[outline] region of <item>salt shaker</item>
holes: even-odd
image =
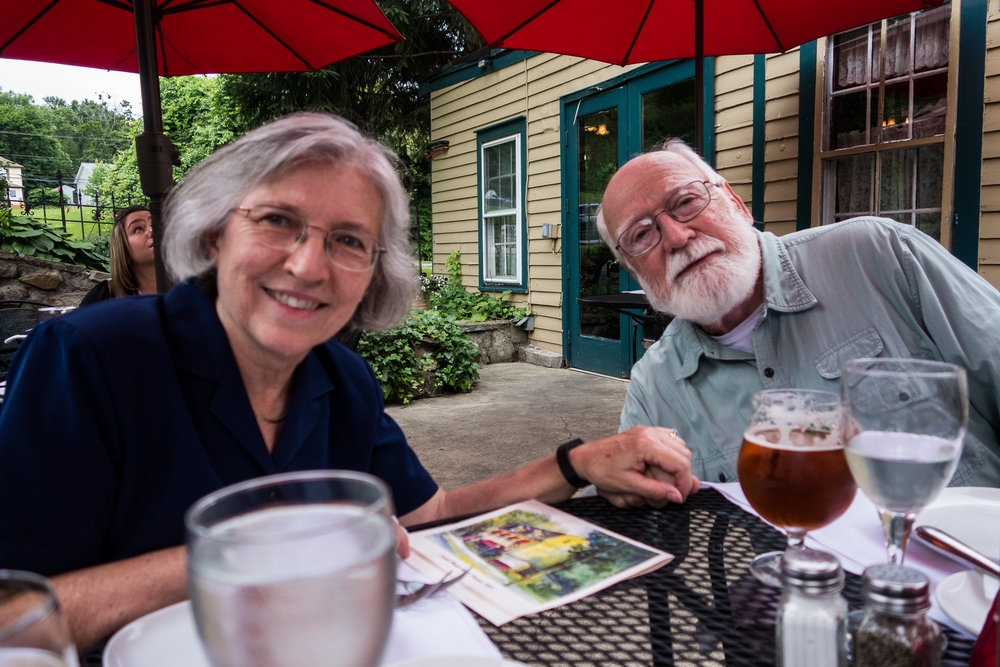
[[[915,570],[896,565],[875,565],[864,570],[862,592],[865,606],[863,617],[854,635],[854,667],[938,667],[942,664],[943,636],[938,625],[926,615],[931,606],[929,595],[929,582],[926,576]]]
[[[777,667],[847,667],[846,619],[848,610],[846,601],[840,593],[844,585],[844,576],[839,563],[833,555],[810,549],[788,549],[782,557],[782,578],[785,588],[776,620]]]

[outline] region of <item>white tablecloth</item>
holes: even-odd
[[[860,576],[866,566],[888,562],[884,534],[877,510],[870,500],[859,490],[854,501],[846,513],[827,527],[808,533],[806,540],[806,546],[836,555],[846,571]],[[963,634],[969,635],[941,611],[932,592],[944,578],[956,572],[971,569],[922,542],[919,538],[914,537],[909,541],[906,553],[905,565],[921,571],[930,579],[932,594],[932,609],[929,616]],[[738,482],[721,484],[702,482],[702,486],[716,489],[732,502],[750,513],[759,516],[749,504]]]

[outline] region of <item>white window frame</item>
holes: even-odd
[[[522,249],[523,251],[522,212],[523,208],[522,193],[524,189],[524,175],[522,171],[522,137],[520,131],[484,142],[480,146],[479,166],[480,170],[480,228],[482,255],[482,280],[485,285],[504,285],[519,286],[523,284]],[[515,188],[515,208],[487,212],[486,199],[488,191],[485,153],[488,148],[510,142],[514,142]],[[494,276],[492,259],[494,246],[490,232],[489,219],[514,215],[515,221],[515,258],[516,276]]]

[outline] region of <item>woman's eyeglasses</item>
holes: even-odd
[[[261,243],[271,248],[281,250],[290,250],[295,244],[304,242],[310,227],[323,231],[321,228],[308,224],[302,216],[293,211],[277,206],[265,204],[260,204],[249,207],[237,207],[232,210],[242,212],[251,224],[250,229]],[[341,268],[352,271],[362,271],[370,269],[384,250],[374,238],[356,230],[334,229],[326,233],[324,246],[326,254],[332,263]]]
[[[685,223],[696,217],[706,209],[712,200],[711,192],[708,186],[716,186],[710,181],[693,181],[683,185],[671,192],[663,208],[652,216],[641,219],[630,225],[619,234],[617,249],[634,258],[649,252],[661,241],[662,232],[657,219],[664,213],[680,223]]]

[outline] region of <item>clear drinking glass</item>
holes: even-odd
[[[846,363],[841,386],[845,423],[847,461],[858,485],[878,509],[886,535],[888,562],[903,565],[907,543],[917,513],[934,500],[954,475],[963,448],[968,418],[967,380],[964,369],[942,362],[887,358],[854,360]]]
[[[738,480],[751,506],[768,522],[786,530],[788,549],[803,548],[807,532],[827,525],[843,514],[852,502],[857,488],[845,460],[842,422],[838,396],[832,392],[800,389],[758,391],[752,396],[753,414],[745,432],[737,463]],[[768,585],[781,586],[781,552],[769,552],[756,557],[750,566],[752,574]]]
[[[214,667],[367,667],[378,664],[387,640],[395,603],[395,534],[391,523],[392,505],[389,490],[383,482],[368,474],[339,471],[307,471],[269,476],[227,487],[198,501],[187,513],[189,589],[198,631]]]
[[[50,583],[45,578],[33,573],[0,569],[0,667],[78,667],[78,658],[68,627],[61,613]]]

